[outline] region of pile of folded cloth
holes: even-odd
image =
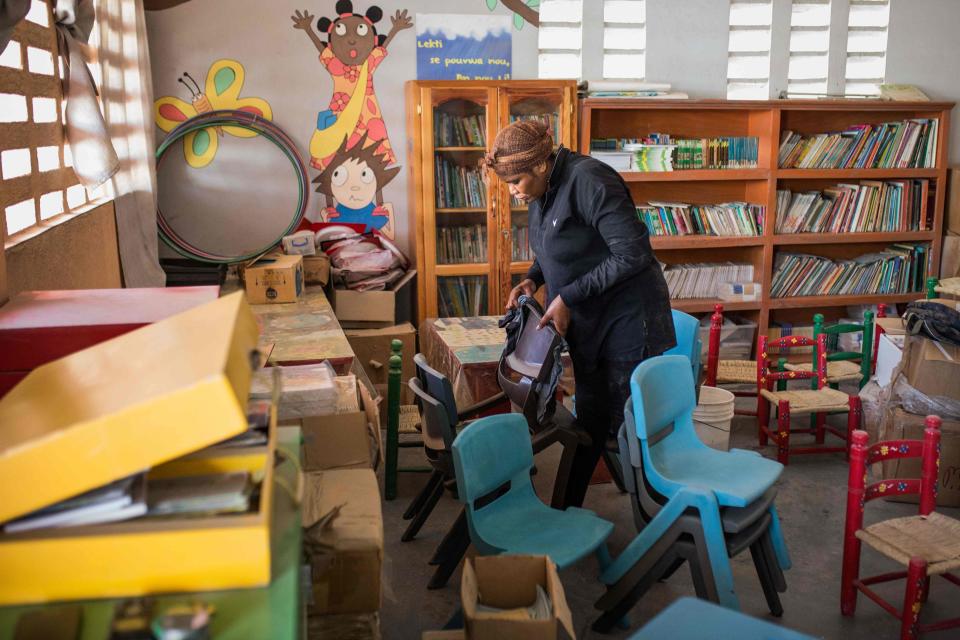
[[[362,234],[347,227],[331,226],[322,229],[316,233],[316,244],[330,259],[334,286],[361,291],[384,290],[403,277],[409,267],[409,260],[392,241],[375,232]]]

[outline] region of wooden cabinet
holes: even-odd
[[[406,86],[410,166],[412,174],[409,205],[415,221],[416,258],[420,275],[418,289],[418,318],[500,314],[511,287],[523,277],[532,262],[526,206],[511,200],[506,186],[496,180],[485,180],[479,164],[499,131],[515,120],[531,118],[543,120],[553,130],[555,141],[574,149],[576,138],[576,83],[572,81],[411,81]]]

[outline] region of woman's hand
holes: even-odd
[[[518,299],[521,295],[532,296],[534,295],[538,288],[535,282],[531,279],[527,278],[522,281],[515,287],[511,291],[506,305],[506,309],[512,309],[517,307]]]
[[[542,329],[552,321],[555,328],[561,336],[565,336],[569,327],[570,319],[570,310],[558,294],[552,301],[538,325],[538,329]]]

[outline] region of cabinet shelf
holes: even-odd
[[[680,170],[661,172],[620,172],[625,182],[673,182],[716,181],[759,180],[770,179],[770,169],[692,169],[690,170]]]
[[[774,237],[774,244],[784,246],[814,244],[845,244],[883,242],[897,243],[898,242],[929,241],[934,239],[935,231],[909,231],[907,232],[879,232],[857,233],[813,233],[779,234]]]
[[[671,300],[671,307],[675,309],[689,313],[701,313],[712,312],[716,304],[722,304],[725,312],[730,311],[760,310],[762,305],[761,301],[736,301],[726,302],[715,298],[713,299],[679,299]]]
[[[925,297],[921,291],[903,294],[877,294],[855,295],[816,296],[773,298],[769,300],[769,308],[776,309],[829,307],[836,307],[852,305],[868,305],[882,303],[890,304],[911,302]]]
[[[933,168],[924,168],[920,169],[914,168],[892,169],[882,168],[884,169],[777,169],[775,173],[776,177],[782,179],[814,179],[818,180],[827,179],[845,180],[858,179],[891,179],[914,178],[937,178],[940,170]]]
[[[651,243],[655,251],[656,250],[711,248],[758,246],[765,244],[764,236],[723,236],[701,235],[686,235],[684,236],[651,236]]]

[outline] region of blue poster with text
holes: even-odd
[[[435,14],[416,14],[417,40],[417,79],[422,80],[505,80],[511,78],[512,50],[511,19],[507,16],[492,15]]]

